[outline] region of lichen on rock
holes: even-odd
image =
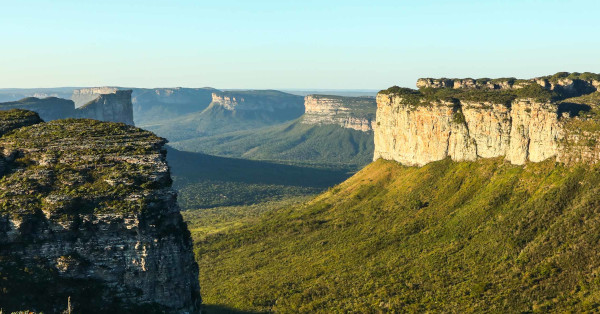
[[[179,211],[163,147],[166,141],[146,131],[120,123],[109,123],[86,119],[68,119],[34,124],[16,129],[0,137],[0,151],[5,162],[5,170],[0,179],[0,302],[5,310],[26,308],[47,312],[63,311],[69,296],[77,312],[142,311],[146,312],[159,311],[189,313],[197,311],[200,301],[197,265],[194,260],[190,235]],[[0,111],[0,125],[5,125],[5,118],[9,113]]]

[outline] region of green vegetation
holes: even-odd
[[[297,166],[270,162],[218,157],[197,153],[185,152],[169,149],[167,159],[172,169],[173,187],[179,191],[179,204],[184,210],[210,207],[254,204],[283,199],[308,195],[314,195],[333,185],[338,183],[349,177],[354,168],[341,167],[335,168],[330,167],[324,168],[309,165]]]
[[[298,118],[302,115],[304,110],[302,97],[275,91],[236,91],[234,92],[223,92],[219,94],[240,98],[244,98],[246,104],[234,110],[229,110],[219,104],[213,103],[203,111],[190,113],[173,119],[165,120],[150,124],[146,124],[142,127],[172,141],[177,141],[237,131],[254,129],[277,124]],[[244,108],[249,106],[256,108],[251,110]]]
[[[170,145],[181,150],[206,153],[213,155],[261,160],[272,160],[276,161],[327,164],[341,164],[350,167],[359,167],[365,165],[371,161],[374,148],[372,132],[363,132],[346,128],[336,125],[318,125],[304,124],[301,119],[274,126],[255,130],[242,131],[207,137],[203,137],[171,143]]]
[[[522,166],[509,165],[499,158],[473,162],[438,161],[420,168],[404,167],[394,162],[380,160],[373,163],[345,182],[307,203],[264,212],[248,223],[220,225],[209,231],[214,216],[186,215],[194,232],[204,303],[243,310],[290,312],[474,312],[596,311],[600,305],[600,286],[597,276],[600,266],[597,248],[599,238],[600,166],[583,166],[565,167],[550,161]]]
[[[19,158],[9,164],[9,173],[0,178],[0,213],[23,217],[34,217],[44,212],[48,215],[66,219],[82,213],[121,212],[140,212],[153,197],[134,203],[126,199],[131,195],[142,195],[157,184],[169,184],[165,182],[159,183],[148,174],[156,170],[150,164],[123,161],[120,157],[134,158],[141,155],[157,154],[157,146],[164,144],[164,139],[157,137],[150,132],[120,123],[109,123],[83,119],[65,119],[20,128],[0,138],[0,145],[9,151],[13,151]]]

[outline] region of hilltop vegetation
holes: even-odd
[[[380,160],[371,164],[351,178],[304,205],[291,205],[263,214],[252,224],[230,225],[222,230],[205,230],[195,234],[197,260],[200,264],[203,299],[208,304],[217,304],[244,310],[290,312],[381,311],[414,312],[481,311],[504,312],[557,311],[594,311],[600,306],[600,286],[597,275],[600,270],[600,259],[596,251],[600,232],[600,221],[596,218],[600,209],[600,166],[582,166],[566,167],[549,161],[516,167],[497,158],[470,162],[438,161],[419,168],[401,166],[395,162]],[[210,228],[205,219],[191,219],[191,229]]]
[[[201,152],[213,155],[263,160],[273,160],[293,162],[316,163],[321,165],[336,164],[342,164],[352,167],[363,166],[371,161],[373,153],[373,136],[371,132],[363,132],[346,128],[336,125],[317,125],[303,124],[300,119],[294,121],[256,130],[251,130],[235,132],[208,137],[204,137],[171,143],[172,146],[178,149],[189,151]]]

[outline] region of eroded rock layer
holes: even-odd
[[[426,89],[418,91],[394,87],[377,95],[377,114],[374,136],[375,145],[374,160],[381,158],[398,161],[406,165],[422,165],[449,157],[455,161],[471,160],[504,156],[512,164],[523,164],[528,161],[539,162],[552,157],[561,162],[577,162],[596,163],[600,158],[600,149],[597,139],[600,135],[600,93],[591,88],[593,80],[587,85],[578,83],[567,85],[544,85],[534,80],[510,91],[482,91],[474,82],[471,87],[457,86],[455,81],[443,79],[438,80],[420,79],[418,85]],[[563,83],[567,78],[558,80]]]
[[[22,127],[6,133],[0,138],[0,152],[5,163],[0,184],[0,303],[5,311],[27,309],[52,313],[65,310],[69,296],[75,312],[150,312],[189,313],[197,311],[200,302],[197,265],[194,260],[190,235],[180,213],[165,157],[164,140],[146,131],[122,124],[101,122],[87,119],[70,119],[41,123],[24,110],[21,115],[11,112],[0,112],[0,123],[17,119]]]
[[[366,97],[349,97],[322,95],[309,95],[305,97],[305,113],[302,120],[303,124],[329,124],[338,125],[347,128],[365,132],[372,131],[372,125],[374,122],[376,107],[376,103],[374,98]]]

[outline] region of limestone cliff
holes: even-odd
[[[82,106],[96,99],[103,94],[111,94],[116,92],[120,88],[114,87],[93,87],[87,88],[77,89],[73,91],[71,98],[74,102],[77,108]]]
[[[60,312],[66,308],[68,296],[76,313],[156,312],[189,313],[197,311],[200,303],[197,266],[194,260],[190,236],[180,214],[165,157],[164,140],[146,131],[122,124],[109,123],[86,119],[71,119],[40,123],[36,115],[25,111],[0,112],[0,123],[3,129],[14,129],[0,137],[0,153],[6,169],[1,175],[0,186],[0,303],[5,311],[27,309],[51,313]]]
[[[131,96],[133,91],[129,90],[117,90],[112,93],[100,94],[93,100],[77,108],[76,112],[76,116],[80,118],[89,118],[103,121],[116,122],[120,122],[131,125],[134,125],[133,116],[133,110]]]
[[[421,79],[417,85],[423,87],[420,91],[396,88],[380,92],[377,97],[377,115],[374,133],[375,148],[374,159],[381,158],[395,160],[407,165],[422,165],[448,157],[457,161],[504,156],[512,164],[523,164],[528,161],[538,162],[551,158],[564,162],[597,162],[600,158],[600,148],[595,139],[600,135],[600,117],[599,113],[600,93],[588,88],[592,84],[541,85],[538,79],[529,81],[520,87],[496,91],[474,87],[476,83],[468,83],[469,87],[461,87],[446,80]],[[569,95],[587,95],[572,99]],[[580,86],[573,89],[567,86]],[[586,126],[582,131],[581,124]]]
[[[212,92],[212,105],[219,106],[230,111],[259,111],[277,113],[285,115],[294,115],[299,116],[303,110],[303,97],[273,90],[244,90],[242,91],[234,91]]]
[[[370,97],[348,97],[324,95],[309,95],[305,97],[305,112],[301,122],[304,124],[330,124],[339,125],[345,128],[366,132],[372,131],[372,125],[375,119],[376,103],[375,99]]]

